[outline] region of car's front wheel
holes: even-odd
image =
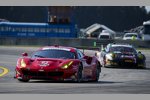
[[[24,82],[29,82],[30,79],[27,77],[21,77],[17,79],[19,80],[17,81]]]

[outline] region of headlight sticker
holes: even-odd
[[[23,58],[21,61],[21,66],[22,68],[26,67],[26,64]]]
[[[70,62],[62,66],[63,69],[66,69],[70,67],[70,66],[73,62],[74,61],[70,61]]]

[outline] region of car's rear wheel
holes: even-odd
[[[97,63],[96,70],[96,79],[93,81],[98,82],[101,70],[101,67],[99,63]]]
[[[144,60],[143,65],[141,68],[143,69],[146,69],[146,62]]]
[[[77,81],[79,84],[82,80],[82,73],[83,67],[81,63],[78,68],[77,77]]]
[[[146,62],[144,60],[143,62],[137,63],[135,67],[135,68],[142,69],[146,69]],[[141,66],[137,65],[140,64],[141,64]]]
[[[144,62],[143,70],[144,69],[146,69],[146,62]]]

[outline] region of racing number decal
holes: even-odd
[[[8,73],[9,71],[7,68],[0,66],[0,70],[2,70],[2,72],[0,72],[0,77],[1,77]]]
[[[85,68],[84,70],[84,74],[88,75],[92,75],[92,70],[89,68]]]

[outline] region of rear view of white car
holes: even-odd
[[[141,40],[141,38],[139,34],[137,33],[126,33],[123,38],[123,40],[134,40],[132,39],[137,40]]]
[[[108,33],[104,32],[103,32],[99,34],[98,39],[113,39],[113,35],[112,37],[111,33],[106,32]]]

